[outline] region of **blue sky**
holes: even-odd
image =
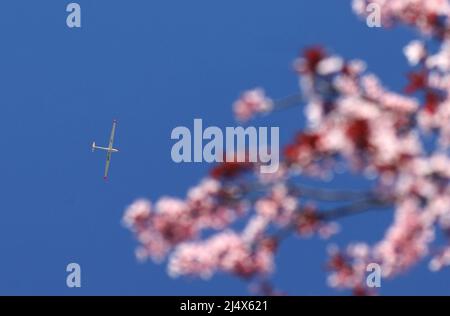
[[[249,0],[212,1],[208,0],[140,0],[78,1],[82,9],[82,29],[70,29],[65,25],[67,1],[3,0],[0,5],[0,139],[1,157],[0,294],[134,295],[243,295],[248,293],[245,282],[226,276],[217,276],[209,282],[168,278],[164,265],[140,264],[134,258],[135,241],[120,222],[124,208],[136,198],[145,197],[154,199],[167,194],[183,197],[187,189],[205,175],[209,166],[202,164],[175,165],[170,158],[172,128],[181,125],[192,126],[194,118],[202,118],[207,125],[235,126],[230,105],[243,90],[261,85],[273,97],[282,97],[297,91],[297,79],[291,68],[292,62],[300,50],[307,45],[321,43],[347,58],[361,58],[392,88],[401,89],[407,67],[400,50],[414,34],[401,28],[390,32],[368,28],[352,14],[349,1]],[[277,257],[278,269],[274,276],[275,285],[292,295],[339,294],[328,287],[323,269],[327,244],[319,240],[304,240],[293,238],[283,244]],[[422,263],[407,275],[383,283],[381,294],[450,294],[449,271],[432,275]],[[341,245],[353,240],[375,241],[381,238],[391,215],[387,212],[347,219],[342,222],[344,232],[334,240]],[[102,181],[104,154],[90,152],[91,142],[107,143],[113,117],[119,120],[116,143],[122,152],[113,157],[109,184]],[[286,140],[303,125],[301,107],[259,121],[254,124],[281,126],[281,139]],[[82,269],[82,289],[66,288],[66,264],[78,262]],[[332,185],[360,187],[364,183],[353,178],[337,179]]]

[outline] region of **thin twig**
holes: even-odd
[[[336,190],[316,188],[309,187],[301,185],[292,185],[292,189],[291,194],[301,197],[305,197],[318,200],[325,201],[335,202],[336,201],[345,201],[358,200],[372,198],[375,194],[371,191],[360,191],[340,190]]]
[[[282,99],[276,100],[274,102],[274,106],[275,110],[280,110],[298,105],[299,104],[304,101],[304,97],[299,93],[298,93],[286,97]]]

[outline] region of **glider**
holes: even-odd
[[[106,162],[104,175],[104,179],[107,180],[108,178],[108,173],[111,159],[112,153],[116,153],[120,151],[119,150],[114,148],[113,147],[115,133],[117,122],[116,120],[113,120],[113,124],[108,147],[104,147],[96,146],[95,141],[93,142],[92,147],[92,152],[93,152],[97,149],[107,151]]]

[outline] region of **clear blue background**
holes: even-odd
[[[192,126],[193,118],[203,118],[207,125],[234,126],[231,105],[243,90],[257,86],[264,87],[274,98],[288,95],[298,90],[296,74],[292,71],[292,62],[304,46],[321,42],[346,58],[361,58],[393,89],[402,89],[407,66],[400,49],[414,36],[411,30],[397,29],[391,32],[369,28],[352,14],[349,1],[197,0],[138,0],[78,1],[82,8],[82,29],[70,29],[65,25],[67,1],[2,0],[0,6],[0,197],[0,294],[117,294],[160,295],[193,294],[239,295],[248,294],[246,284],[240,280],[220,275],[207,282],[195,280],[171,279],[165,273],[165,265],[139,264],[134,257],[135,239],[120,223],[124,208],[136,198],[145,197],[154,199],[166,194],[183,197],[187,189],[205,175],[209,166],[198,164],[175,165],[170,158],[170,130],[179,125]],[[277,257],[278,267],[273,279],[276,286],[290,294],[304,295],[341,293],[328,288],[324,271],[326,241],[291,238],[283,244]],[[424,262],[408,274],[391,281],[383,281],[381,294],[450,294],[449,270],[437,274],[429,273]],[[370,214],[342,221],[344,232],[333,241],[341,245],[353,240],[379,241],[391,217],[391,211],[380,214]],[[109,183],[103,183],[104,154],[90,152],[91,141],[106,145],[113,117],[119,120],[116,143],[122,152],[113,157]],[[302,111],[300,107],[254,123],[281,126],[282,139],[287,141],[302,124]],[[75,261],[82,266],[82,289],[67,289],[65,266]],[[331,184],[356,188],[364,183],[349,177]]]

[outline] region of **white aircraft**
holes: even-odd
[[[116,153],[120,151],[119,150],[114,148],[113,147],[116,125],[117,125],[117,121],[113,119],[113,124],[111,133],[109,141],[109,145],[107,148],[105,147],[96,146],[95,141],[93,142],[92,147],[92,152],[94,152],[96,148],[97,149],[107,151],[106,166],[105,165],[104,179],[107,180],[108,178],[108,173],[111,159],[112,153]]]

